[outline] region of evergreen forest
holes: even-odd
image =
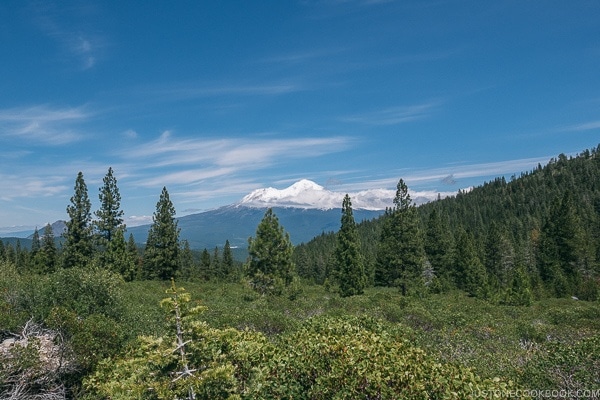
[[[158,198],[147,241],[141,246],[126,231],[117,179],[110,167],[98,192],[95,210],[82,171],[77,174],[67,213],[67,230],[57,238],[50,225],[35,231],[30,248],[0,240],[0,399],[352,399],[585,398],[600,397],[600,146],[571,157],[561,155],[517,177],[497,179],[417,207],[403,178],[398,181],[395,199],[380,219],[355,222],[350,195],[341,203],[340,228],[295,247],[274,212],[268,208],[253,237],[248,238],[248,257],[243,263],[235,259],[228,241],[213,249],[195,250],[179,238],[175,207],[165,186]]]

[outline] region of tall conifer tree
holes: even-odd
[[[289,234],[285,232],[274,212],[269,207],[257,228],[255,238],[249,238],[249,245],[248,249],[249,255],[248,261],[246,264],[246,272],[256,290],[264,294],[271,293],[278,290],[276,287],[278,282],[281,282],[284,286],[288,286],[292,282],[295,271],[295,267],[292,259],[293,247],[290,240]]]
[[[453,237],[448,225],[447,218],[442,216],[438,209],[434,208],[429,215],[424,242],[424,247],[427,258],[431,265],[433,272],[439,283],[440,290],[447,290],[453,286],[452,272],[453,264],[453,254],[454,244]]]
[[[212,277],[211,263],[211,259],[209,251],[205,248],[204,248],[200,256],[200,275],[203,280],[210,280]]]
[[[360,241],[357,229],[353,215],[351,200],[347,193],[343,199],[342,208],[341,227],[337,235],[337,244],[335,252],[336,270],[337,280],[340,286],[340,295],[343,297],[362,294],[364,290],[366,279],[364,264],[360,248]]]
[[[105,267],[107,267],[114,272],[119,273],[125,281],[131,281],[135,278],[136,272],[136,257],[134,257],[128,249],[128,245],[124,237],[124,233],[123,229],[117,229],[114,233],[104,252],[101,259]]]
[[[485,268],[477,253],[473,236],[467,232],[461,227],[457,233],[456,243],[455,268],[457,286],[466,292],[471,296],[478,297],[484,297],[487,293],[487,276]]]
[[[223,250],[222,266],[224,274],[226,280],[232,280],[240,277],[236,274],[233,255],[230,244],[229,240],[226,240]]]
[[[581,271],[586,259],[586,248],[578,216],[575,211],[572,195],[569,191],[565,191],[562,199],[556,198],[552,205],[547,219],[541,230],[539,260],[540,273],[547,286],[553,294],[560,297],[574,295],[581,283]]]
[[[398,183],[393,209],[387,209],[378,246],[375,273],[375,284],[386,286],[399,286],[404,294],[420,292],[423,288],[423,270],[425,259],[423,240],[419,226],[419,221],[417,211],[408,192],[408,187],[401,178]]]
[[[31,255],[34,256],[39,251],[41,247],[41,243],[38,229],[36,227],[33,234],[32,238],[31,247]]]
[[[193,259],[193,255],[188,240],[182,240],[180,252],[179,257],[179,264],[180,262],[179,270],[179,274],[182,279],[187,280],[192,280],[197,279],[197,273],[196,266]]]
[[[96,229],[96,233],[100,239],[100,246],[106,246],[112,240],[115,234],[118,229],[125,229],[123,222],[123,212],[120,207],[121,196],[117,185],[117,181],[113,174],[112,167],[109,167],[107,174],[103,179],[103,185],[99,190],[100,208],[94,213],[97,218],[94,224]]]
[[[83,173],[79,172],[76,179],[74,190],[74,194],[71,198],[71,204],[67,208],[69,219],[66,224],[67,228],[65,235],[65,240],[63,254],[63,266],[67,268],[78,266],[86,266],[91,260],[93,253],[93,239],[91,223],[91,203],[89,199],[87,187],[84,180]]]
[[[49,224],[47,224],[44,229],[43,235],[41,241],[41,247],[38,253],[38,265],[42,268],[40,272],[45,273],[51,273],[56,270],[57,258],[58,253],[57,250],[52,226]]]
[[[144,274],[146,279],[156,279],[167,280],[175,277],[178,269],[179,260],[178,256],[179,252],[179,230],[175,216],[175,209],[170,199],[166,187],[163,187],[153,218],[153,223],[150,228],[146,244],[144,255]]]

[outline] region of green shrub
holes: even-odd
[[[23,309],[19,307],[19,302],[21,283],[21,279],[15,267],[12,263],[6,261],[0,260],[0,334],[3,331],[17,331],[20,326],[22,326],[29,317]]]
[[[196,399],[262,399],[266,398],[299,399],[405,398],[412,399],[451,398],[467,398],[482,390],[508,388],[507,384],[497,380],[481,380],[470,369],[451,364],[439,363],[421,350],[413,346],[396,330],[374,318],[360,317],[337,318],[319,317],[308,320],[296,331],[278,336],[273,343],[263,334],[249,330],[215,329],[190,314],[181,317],[183,330],[166,337],[141,337],[120,357],[101,361],[96,372],[86,378],[84,385],[90,398],[131,399],[158,399],[189,398],[192,391]],[[181,296],[178,301],[187,302],[190,298]],[[186,350],[181,354],[182,344]],[[176,304],[170,301],[164,304]]]
[[[107,270],[91,267],[93,268],[79,268],[63,269],[50,276],[50,280],[48,297],[52,299],[52,305],[62,307],[73,311],[80,317],[96,314],[101,314],[113,318],[120,318],[123,312],[122,296],[123,280],[119,275]]]
[[[336,399],[374,398],[395,399],[466,398],[483,389],[506,387],[498,381],[483,381],[474,375],[471,370],[452,364],[442,364],[429,357],[420,349],[410,345],[407,340],[390,333],[389,328],[377,320],[368,318],[317,318],[309,321],[295,333],[282,337],[275,355],[264,368],[265,381],[255,382],[252,398]]]
[[[600,336],[595,336],[572,343],[550,342],[540,349],[525,365],[518,378],[521,386],[545,390],[549,389],[558,390],[596,389],[593,385],[597,385],[600,380]]]

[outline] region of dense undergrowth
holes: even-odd
[[[403,297],[396,288],[367,288],[364,295],[342,298],[318,285],[305,285],[301,295],[292,301],[284,297],[261,297],[242,285],[229,283],[206,283],[186,282],[181,284],[208,310],[201,317],[212,327],[257,330],[270,337],[294,332],[302,327],[308,319],[319,317],[338,318],[367,316],[378,320],[389,329],[400,330],[405,338],[441,361],[456,362],[472,368],[484,378],[506,377],[527,386],[539,383],[538,375],[547,373],[544,366],[556,358],[556,352],[575,353],[581,349],[598,344],[598,348],[582,359],[573,371],[556,371],[556,382],[549,376],[546,384],[559,385],[561,372],[572,374],[576,369],[585,376],[585,362],[595,354],[600,359],[600,307],[599,302],[588,302],[569,299],[543,299],[528,307],[498,305],[468,296],[461,291],[418,298]],[[135,330],[136,321],[145,321],[142,326],[157,334],[168,327],[157,323],[165,313],[155,306],[164,295],[167,282],[130,282],[127,291],[131,329]],[[587,366],[588,384],[600,386],[600,361]]]
[[[364,295],[343,298],[319,285],[301,285],[301,291],[293,296],[261,296],[242,283],[178,282],[190,296],[190,306],[204,306],[202,314],[185,316],[184,335],[190,341],[189,362],[203,378],[197,382],[214,382],[206,387],[197,386],[196,398],[335,398],[355,398],[362,393],[364,398],[394,398],[401,392],[405,398],[463,398],[485,393],[509,395],[511,390],[594,390],[600,386],[600,310],[599,303],[562,299],[543,299],[528,307],[506,306],[467,296],[459,291],[416,298],[403,296],[394,288],[367,288]],[[173,398],[177,385],[173,384],[173,374],[181,367],[173,352],[176,337],[171,312],[159,305],[170,285],[160,281],[124,282],[110,273],[94,270],[64,270],[45,276],[21,276],[5,264],[0,282],[0,329],[5,340],[29,321],[57,334],[54,338],[62,344],[65,370],[54,371],[52,386],[61,385],[70,397],[81,398]],[[18,370],[5,351],[0,369],[0,389],[6,393]],[[157,385],[153,392],[132,392],[151,381]]]

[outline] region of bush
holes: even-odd
[[[483,381],[474,375],[469,369],[450,364],[441,364],[426,355],[421,349],[411,346],[407,340],[390,333],[389,328],[373,318],[318,318],[308,321],[306,325],[293,334],[283,337],[273,358],[264,369],[263,376],[268,379],[255,383],[252,398],[334,399],[379,398],[427,399],[436,398],[465,398],[480,390],[504,387],[499,381]]]
[[[52,305],[62,307],[72,311],[81,317],[100,314],[113,318],[120,318],[123,313],[122,295],[123,281],[120,275],[98,268],[79,268],[63,269],[50,276],[49,290],[48,297],[52,299]]]
[[[177,288],[177,296],[163,301],[174,315],[175,321],[172,335],[165,337],[141,337],[120,357],[101,361],[96,372],[86,378],[84,385],[90,398],[124,398],[165,399],[179,398],[214,399],[255,399],[272,398],[317,399],[404,398],[415,399],[472,397],[475,392],[509,387],[498,379],[485,381],[477,377],[470,369],[452,364],[440,364],[403,338],[401,332],[373,318],[361,317],[347,317],[343,318],[319,317],[308,320],[296,331],[279,336],[271,343],[264,334],[249,330],[215,329],[193,315],[197,307],[188,308],[189,296]]]
[[[571,343],[551,342],[537,352],[525,365],[519,377],[520,384],[524,387],[530,387],[544,390],[548,389],[557,390],[570,390],[575,391],[579,389],[583,390],[590,389],[590,384],[597,384],[600,380],[600,337],[596,336]]]
[[[0,260],[0,339],[2,339],[2,332],[15,331],[24,324],[29,317],[19,306],[21,279],[15,267],[12,263],[6,261]]]

